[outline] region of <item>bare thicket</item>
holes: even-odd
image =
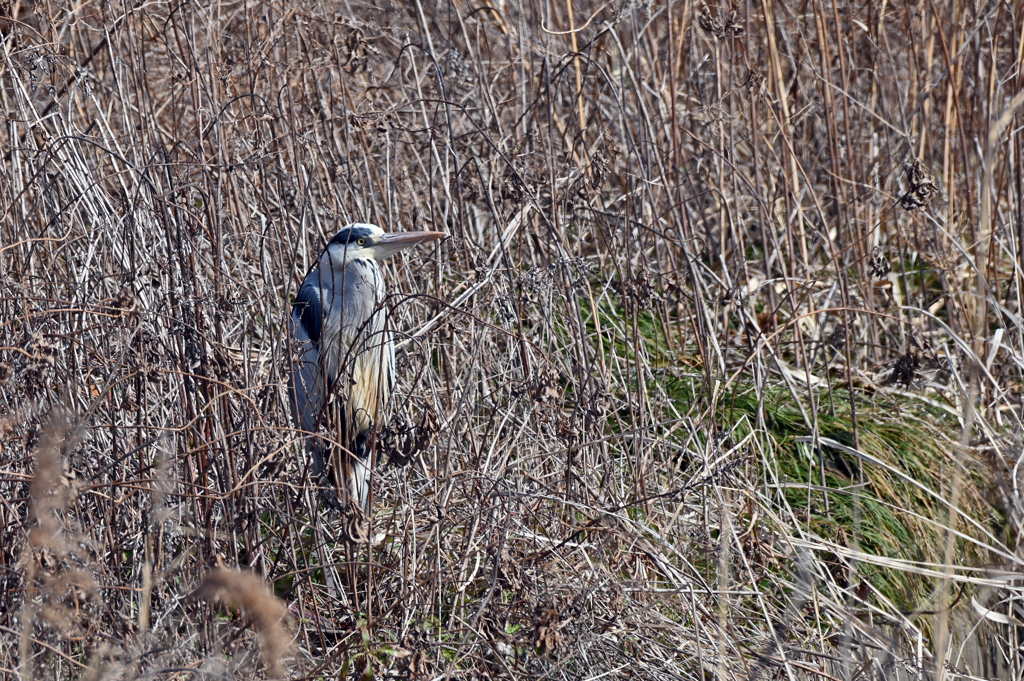
[[[0,493],[0,671],[25,678],[212,678],[297,677],[815,679],[1021,678],[1022,382],[1024,7],[1020,2],[823,3],[565,2],[166,2],[126,3],[0,2]],[[355,220],[394,230],[446,230],[450,239],[387,263],[400,375],[390,419],[377,439],[370,521],[321,506],[286,403],[288,310],[298,283],[336,229]]]

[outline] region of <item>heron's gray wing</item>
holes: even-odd
[[[315,343],[319,343],[321,339],[323,322],[323,311],[318,276],[311,274],[304,282],[297,295],[293,307],[293,318],[297,318],[299,324],[307,339]]]
[[[323,310],[317,276],[311,275],[304,283],[296,297],[290,321],[292,336],[297,344],[298,358],[292,365],[291,388],[291,398],[293,413],[296,423],[303,431],[315,434],[327,392],[320,354],[323,323]]]

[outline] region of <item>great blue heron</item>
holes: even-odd
[[[446,237],[442,232],[387,233],[373,224],[351,224],[339,230],[303,282],[295,299],[290,322],[292,336],[298,347],[292,364],[290,398],[296,425],[310,437],[308,448],[313,456],[313,473],[319,479],[325,471],[324,448],[315,435],[324,416],[328,396],[335,390],[340,401],[342,443],[346,449],[335,462],[336,485],[345,484],[338,463],[347,470],[350,497],[365,511],[369,492],[370,467],[367,437],[374,426],[379,424],[394,384],[395,359],[385,300],[386,288],[379,262],[405,248]]]

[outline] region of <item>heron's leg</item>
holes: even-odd
[[[311,473],[314,478],[318,480],[325,472],[329,463],[325,451],[323,442],[317,437],[310,450],[312,464]]]
[[[358,503],[361,509],[366,513],[368,504],[371,472],[370,467],[371,463],[368,438],[371,432],[367,430],[359,433],[355,436],[353,446],[353,456],[349,456],[350,474],[349,484],[352,500]]]
[[[336,510],[341,507],[334,478],[336,466],[328,449],[330,445],[317,438],[316,443],[310,451],[312,461],[311,472],[314,485],[317,489],[320,502],[329,509]]]
[[[360,509],[365,513],[367,509],[370,485],[370,472],[369,461],[356,457],[352,457],[351,468],[350,489],[353,500],[358,502]]]

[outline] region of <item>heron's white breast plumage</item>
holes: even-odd
[[[358,259],[347,262],[340,275],[333,269],[333,286],[322,286],[322,292],[325,303],[324,322],[321,351],[324,355],[328,384],[333,386],[338,379],[348,380],[338,387],[338,392],[348,399],[358,432],[367,429],[379,421],[393,382],[394,363],[392,338],[387,325],[388,313],[385,304],[386,289],[381,271],[376,261],[369,259]]]

